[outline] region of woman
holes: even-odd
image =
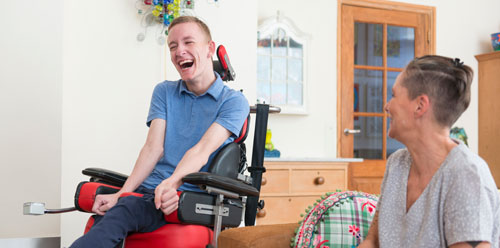
[[[393,98],[384,106],[391,120],[388,135],[404,144],[406,148],[395,152],[388,160],[382,187],[382,194],[377,207],[377,212],[365,241],[358,247],[498,247],[500,231],[499,198],[497,188],[487,165],[480,157],[473,153],[461,142],[450,138],[449,133],[452,125],[468,107],[470,100],[470,87],[473,75],[471,68],[460,61],[440,56],[424,56],[413,60],[397,78],[393,88]]]

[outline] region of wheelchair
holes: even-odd
[[[199,186],[204,192],[178,192],[179,198],[178,209],[171,214],[164,216],[167,224],[152,232],[146,233],[131,233],[117,246],[126,248],[149,247],[217,247],[217,238],[222,228],[239,227],[244,216],[245,227],[255,225],[257,210],[264,208],[264,201],[258,201],[262,175],[266,171],[263,165],[268,113],[279,113],[281,109],[264,104],[258,104],[250,107],[250,112],[256,114],[253,148],[251,166],[247,164],[245,140],[247,138],[250,124],[250,114],[246,119],[239,137],[219,150],[209,166],[208,172],[191,173],[183,178],[183,182]],[[29,202],[24,203],[23,210],[25,215],[57,214],[73,211],[91,212],[96,195],[116,193],[127,179],[127,175],[99,168],[86,168],[81,173],[90,177],[89,181],[85,181],[78,184],[74,198],[74,207],[59,209],[46,209],[44,203]],[[218,72],[224,81],[231,81],[235,79],[235,74],[224,47],[220,45],[217,49],[218,61],[214,61],[214,70]],[[86,224],[84,234],[90,229],[95,221],[92,215]],[[124,197],[132,195],[141,197],[138,193],[130,192],[120,195]]]

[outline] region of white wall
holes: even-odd
[[[145,40],[141,43],[136,41],[136,35],[141,31],[139,18],[135,8],[135,0],[93,1],[73,1],[65,1],[64,12],[64,55],[63,107],[62,184],[61,201],[63,205],[71,205],[77,182],[88,179],[79,172],[86,167],[103,167],[125,173],[129,173],[145,140],[147,129],[145,122],[153,87],[166,78],[174,80],[178,79],[178,74],[170,63],[170,58],[164,46],[159,46],[153,35],[155,28],[149,29]],[[223,0],[219,2],[218,6],[207,1],[196,1],[196,13],[211,27],[214,41],[218,44],[223,43],[227,49],[234,67],[237,68],[237,83],[228,84],[237,89],[243,88],[248,99],[255,99],[255,80],[256,3],[242,0],[236,1]],[[61,222],[61,246],[69,246],[71,242],[81,235],[88,215],[80,213],[71,213],[63,216]]]
[[[311,35],[308,63],[308,96],[309,114],[305,116],[282,115],[270,117],[269,126],[272,130],[273,136],[272,140],[276,148],[280,150],[283,157],[336,157],[337,152],[336,121],[337,71],[336,67],[337,21],[337,1],[319,0],[306,3],[298,0],[275,0],[271,1],[259,0],[258,13],[259,22],[269,17],[275,16],[277,11],[292,20],[301,31]],[[441,55],[460,58],[477,72],[477,62],[473,56],[492,51],[489,34],[500,31],[500,16],[496,13],[500,6],[500,1],[496,0],[475,1],[425,0],[404,0],[403,2],[436,7],[436,27],[437,31],[436,44],[436,53]],[[472,86],[472,100],[469,108],[457,122],[456,126],[464,127],[469,137],[469,145],[473,151],[477,152],[478,143],[477,116],[477,73]]]
[[[45,202],[48,207],[60,207],[61,141],[62,62],[62,0],[54,1],[0,1],[0,121],[0,187],[2,191],[0,202],[0,238],[37,237],[59,236],[59,215],[39,217],[21,215],[23,202],[34,201]]]

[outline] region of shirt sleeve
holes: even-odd
[[[156,86],[153,92],[146,124],[149,127],[153,119],[162,119],[166,120],[166,92],[166,83],[161,83],[157,85]]]
[[[449,183],[444,196],[445,200],[443,209],[444,213],[443,217],[445,237],[448,245],[450,245],[461,242],[474,241],[486,241],[492,243],[492,235],[494,224],[494,212],[491,194],[496,194],[483,183],[484,178],[481,177],[481,172],[477,165],[471,164],[466,164],[463,166],[452,166],[456,168],[449,175]]]
[[[249,113],[249,106],[248,102],[244,96],[240,92],[236,92],[233,96],[223,103],[219,112],[216,119],[216,122],[231,132],[234,138],[238,137],[243,124]]]

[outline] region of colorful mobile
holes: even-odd
[[[167,29],[170,24],[173,20],[175,18],[182,15],[185,15],[188,10],[194,10],[194,0],[141,0],[136,3],[143,5],[141,6],[136,6],[138,9],[138,14],[143,15],[143,26],[146,28],[155,24],[159,24],[163,26],[162,30],[164,30],[165,35],[168,35]],[[143,41],[145,38],[145,32],[143,33],[139,33],[137,37],[138,41]],[[158,42],[164,42],[165,37],[159,37]]]

